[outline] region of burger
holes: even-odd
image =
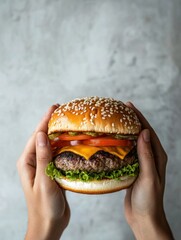
[[[101,194],[114,192],[129,187],[135,180],[139,172],[139,165],[136,148],[137,139],[141,129],[141,124],[135,112],[129,107],[122,102],[111,98],[95,97],[86,97],[84,98],[76,99],[61,105],[53,112],[48,124],[48,135],[52,149],[53,155],[53,160],[48,165],[46,169],[46,174],[57,182],[63,188],[75,192],[90,194]]]

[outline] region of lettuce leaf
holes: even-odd
[[[65,177],[71,180],[79,180],[87,182],[88,181],[94,180],[111,179],[118,179],[123,176],[134,176],[138,175],[139,169],[139,163],[137,162],[131,165],[128,165],[120,169],[111,171],[109,172],[103,171],[99,173],[93,172],[84,171],[80,170],[67,170],[69,171],[58,170],[55,166],[53,162],[50,162],[47,167],[45,171],[47,176],[49,176],[52,180],[56,178],[61,178]]]

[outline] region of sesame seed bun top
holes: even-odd
[[[104,133],[126,134],[135,135],[139,134],[141,128],[141,124],[135,112],[131,108],[127,106],[122,102],[111,98],[95,97],[84,97],[86,98],[75,99],[58,107],[53,113],[49,122],[48,127],[48,135],[56,132],[75,131],[97,132]]]

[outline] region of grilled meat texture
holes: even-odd
[[[60,154],[54,159],[55,166],[59,169],[66,171],[69,170],[81,170],[91,172],[95,172],[110,171],[118,169],[120,169],[125,166],[129,164],[133,164],[136,160],[137,159],[136,148],[133,148],[127,156],[122,160],[120,160],[120,158],[114,155],[104,151],[99,151],[93,155],[91,157],[88,161],[83,157],[77,154],[68,151]]]

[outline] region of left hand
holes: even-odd
[[[53,181],[45,174],[45,169],[47,165],[52,159],[52,153],[51,149],[47,135],[48,122],[50,118],[51,113],[58,107],[54,105],[49,109],[47,113],[42,120],[29,140],[22,154],[17,163],[17,166],[22,185],[24,191],[27,204],[28,212],[28,227],[25,239],[59,239],[63,231],[68,224],[70,216],[70,210],[65,196],[65,192]]]

